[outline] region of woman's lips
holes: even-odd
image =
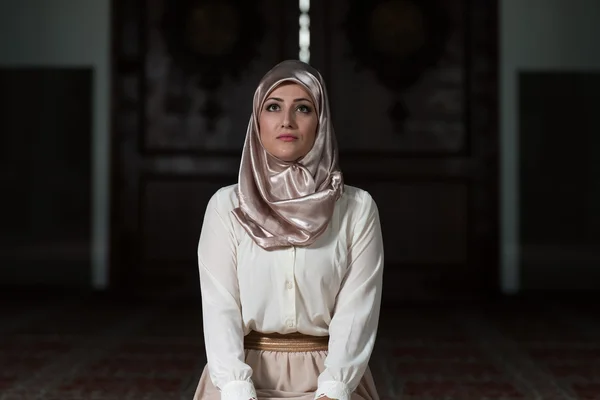
[[[289,142],[297,140],[297,137],[292,135],[282,135],[277,137],[279,138],[277,139],[287,142]]]

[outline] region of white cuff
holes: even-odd
[[[325,396],[332,399],[343,400],[350,400],[351,394],[347,385],[342,382],[336,381],[325,381],[320,384],[315,394],[315,399]]]
[[[257,399],[256,391],[252,382],[250,381],[231,381],[224,385],[221,389],[221,400],[246,400]]]

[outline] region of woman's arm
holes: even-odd
[[[203,326],[209,373],[213,383],[221,392],[221,400],[248,400],[257,396],[251,379],[252,370],[245,362],[245,356],[243,344],[243,330],[239,292],[236,268],[236,260],[237,244],[231,220],[219,214],[219,191],[210,200],[206,211],[198,247],[198,259],[202,300]]]
[[[334,314],[329,327],[329,352],[325,362],[325,369],[319,377],[318,388],[316,394],[317,398],[325,396],[334,399],[349,400],[352,392],[356,389],[367,367],[374,346],[380,310],[383,268],[383,244],[379,217],[376,204],[367,192],[362,192],[361,211],[352,232],[348,255],[348,268],[341,288],[337,296]]]

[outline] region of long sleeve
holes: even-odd
[[[319,377],[315,399],[322,396],[342,400],[349,400],[352,392],[356,389],[366,369],[374,346],[379,317],[381,298],[383,267],[383,243],[378,212],[375,202],[367,192],[363,192],[361,210],[357,219],[349,246],[348,259],[348,268],[337,297],[333,316],[329,326],[329,351],[325,363],[325,369]]]
[[[218,210],[219,192],[210,199],[206,211],[198,247],[198,257],[203,317],[203,326],[209,373],[213,383],[221,392],[221,400],[248,400],[257,396],[251,379],[252,369],[246,364],[243,343],[243,330],[239,290],[236,270],[237,244],[231,220],[220,215]]]

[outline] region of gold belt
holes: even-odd
[[[299,352],[322,351],[328,351],[328,346],[329,336],[313,336],[296,333],[285,334],[271,333],[268,334],[252,331],[244,337],[244,348],[248,350],[274,351],[279,352]]]

